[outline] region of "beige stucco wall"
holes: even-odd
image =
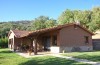
[[[80,47],[81,51],[87,51],[92,50],[92,37],[91,34],[90,34],[79,27],[77,27],[77,29],[73,27],[75,26],[68,26],[70,27],[62,28],[60,31],[59,36],[60,40],[59,38],[60,46],[60,51],[62,52],[63,49],[66,49],[66,51],[70,51],[73,49],[69,49],[75,47]],[[89,36],[89,42],[87,45],[85,42],[84,36]],[[90,47],[91,49],[89,49]]]
[[[9,35],[8,39],[9,38],[8,42],[11,38],[13,41],[12,43],[8,43],[8,46],[11,50],[17,49],[20,47],[21,47],[22,44],[29,45],[31,42],[31,40],[27,38],[17,38],[15,37],[13,32]],[[12,49],[11,49],[11,45],[12,45]]]
[[[96,34],[92,36],[92,39],[100,39],[100,31],[98,30],[94,33]]]
[[[14,37],[14,33],[13,32],[9,35],[9,39],[15,38]]]
[[[8,44],[8,48],[10,48],[11,50],[14,49],[14,33],[13,32],[9,35],[8,40],[9,42],[11,38],[13,41],[9,43]],[[11,48],[11,47],[12,47],[13,48]]]

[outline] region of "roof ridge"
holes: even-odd
[[[75,23],[69,23],[69,24],[57,25],[57,26],[54,26],[49,28],[40,29],[40,30],[34,30],[34,31],[26,31],[26,30],[12,30],[15,34],[18,34],[20,37],[25,37],[25,36],[33,35],[34,34],[34,35],[38,33],[48,32],[48,31],[51,31],[56,29],[58,30],[58,29],[64,28],[64,27],[71,26],[71,25],[76,25],[82,28],[84,30],[93,35],[93,33],[84,27],[80,25]],[[17,35],[16,36],[17,36]]]

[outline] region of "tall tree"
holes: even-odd
[[[49,21],[49,18],[45,16],[41,16],[37,18],[33,21],[33,26],[32,30],[37,30],[41,29],[46,28],[45,23],[48,19]]]
[[[91,21],[91,11],[88,11],[84,10],[86,11],[82,11],[78,10],[80,11],[73,11],[74,15],[74,21],[77,21],[78,20],[81,24],[82,25],[85,27],[88,27],[88,25]]]
[[[74,15],[72,11],[68,9],[65,11],[64,11],[58,19],[58,24],[61,24],[70,23],[74,21],[74,16],[73,18]]]
[[[56,20],[52,19],[48,20],[45,22],[46,29],[47,28],[49,28],[57,25],[57,24]]]
[[[96,26],[96,29],[100,29],[100,7],[94,7],[92,10],[92,17],[91,15],[92,19],[92,23]]]

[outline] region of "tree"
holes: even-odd
[[[94,30],[100,29],[100,7],[95,7],[91,10],[83,10],[85,11],[79,10],[68,10],[68,9],[64,11],[58,19],[57,22],[58,20],[58,24],[72,23],[76,21],[79,21],[81,25],[82,25],[92,31],[96,31]]]
[[[74,22],[74,15],[72,11],[68,9],[65,11],[64,11],[58,19],[58,24],[61,24],[70,23]]]
[[[77,20],[82,24],[80,25],[84,25],[83,26],[88,28],[89,26],[88,25],[91,21],[91,11],[86,11],[88,10],[82,11],[78,10],[80,11],[73,11],[74,15],[74,21],[78,21]]]
[[[32,30],[37,30],[41,29],[46,28],[45,23],[48,19],[49,21],[49,18],[45,16],[41,16],[37,18],[33,21],[33,26]]]
[[[47,28],[49,28],[57,25],[57,24],[56,20],[52,19],[48,20],[45,22],[46,29]]]
[[[96,27],[96,29],[100,29],[100,7],[94,7],[92,10],[92,17],[91,15],[92,19],[92,25],[93,23]]]
[[[89,28],[88,29],[94,32],[98,29],[98,28],[95,22],[92,22],[88,24],[89,26]]]

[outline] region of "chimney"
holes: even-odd
[[[77,25],[80,25],[80,23],[77,19],[75,22],[74,29],[77,29]]]
[[[77,19],[75,22],[76,25],[80,25],[80,23]]]

